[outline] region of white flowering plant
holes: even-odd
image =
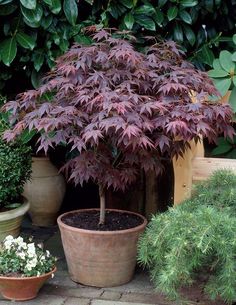
[[[29,240],[29,242],[25,242],[22,237],[15,238],[9,234],[0,245],[0,275],[9,276],[16,276],[23,277],[38,276],[50,272],[55,267],[56,257],[52,256],[48,250],[44,251],[41,244],[36,244]]]

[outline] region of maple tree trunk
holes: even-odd
[[[105,192],[104,188],[100,185],[99,184],[99,189],[100,205],[100,212],[99,225],[101,225],[105,223]]]

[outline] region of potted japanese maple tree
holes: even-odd
[[[112,286],[122,284],[130,280],[135,266],[136,244],[140,232],[144,230],[146,220],[141,216],[130,212],[105,210],[106,190],[110,188],[124,190],[135,181],[141,171],[147,172],[153,171],[158,175],[162,170],[162,158],[170,159],[174,156],[182,155],[192,139],[199,141],[203,136],[214,142],[219,132],[231,137],[234,132],[230,124],[232,113],[230,106],[205,102],[207,96],[217,93],[207,74],[196,70],[192,65],[183,59],[183,55],[174,42],[157,42],[149,37],[150,43],[142,53],[135,50],[132,41],[135,42],[133,37],[125,33],[129,40],[122,38],[123,33],[101,30],[91,34],[94,42],[90,45],[74,45],[71,49],[58,59],[55,67],[38,89],[25,92],[17,96],[15,100],[7,103],[5,109],[11,111],[15,124],[12,129],[5,133],[5,138],[9,141],[15,138],[25,129],[40,131],[39,150],[47,151],[49,147],[53,147],[63,142],[71,151],[71,157],[62,169],[70,180],[81,184],[89,180],[98,184],[101,205],[100,212],[95,210],[81,210],[69,212],[60,216],[58,220],[70,275],[74,281],[93,286]],[[128,227],[122,226],[123,221]]]

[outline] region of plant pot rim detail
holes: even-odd
[[[0,221],[3,221],[15,218],[23,215],[29,210],[30,206],[30,204],[28,200],[24,198],[24,202],[18,207],[13,209],[7,210],[9,211],[0,212]]]
[[[92,208],[90,209],[82,209],[74,210],[67,212],[64,213],[58,217],[57,221],[58,225],[66,229],[68,229],[75,232],[83,232],[83,234],[90,234],[90,236],[92,231],[94,235],[98,235],[100,236],[105,235],[105,236],[109,235],[120,234],[118,235],[126,234],[130,232],[142,230],[142,228],[145,228],[147,224],[147,219],[142,215],[138,213],[125,210],[113,209],[106,209],[106,211],[111,211],[121,213],[125,213],[138,216],[139,217],[143,220],[143,223],[139,225],[132,228],[121,230],[102,231],[96,230],[90,230],[86,229],[78,228],[65,224],[62,220],[63,217],[70,214],[87,212],[92,211],[99,211],[99,209],[97,208]]]

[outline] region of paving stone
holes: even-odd
[[[145,304],[166,305],[170,305],[170,304],[174,305],[176,303],[171,303],[165,299],[165,297],[160,294],[153,294],[135,293],[123,293],[121,297],[120,301],[129,302],[140,302]]]
[[[108,300],[112,300],[115,301],[120,299],[121,297],[121,293],[116,291],[104,291],[100,297],[100,299]]]
[[[49,250],[52,254],[52,255],[56,256],[60,258],[64,258],[65,257],[63,248],[61,238],[60,232],[58,231],[57,231],[46,240],[44,244],[44,248]]]
[[[99,300],[92,300],[91,305],[148,305],[145,303],[141,303],[125,302],[115,301]],[[158,305],[160,304],[155,304]]]
[[[64,297],[52,295],[40,294],[39,292],[39,294],[37,297],[37,298],[27,301],[22,302],[6,300],[2,300],[0,301],[0,305],[23,305],[21,304],[28,305],[64,305],[65,303],[66,298]],[[77,304],[79,305],[79,303]]]
[[[67,287],[74,288],[78,287],[78,284],[74,282],[69,278],[68,273],[69,272],[61,272],[57,271],[55,274],[54,278],[52,278],[48,280],[46,285],[45,286],[49,284],[49,285],[58,286],[63,286]]]
[[[62,305],[90,305],[91,300],[90,299],[86,299],[78,298],[68,297],[70,298],[66,299],[65,303]]]
[[[108,290],[117,291],[122,293],[127,292],[148,293],[152,294],[155,293],[154,287],[150,281],[150,277],[149,277],[148,273],[140,269],[138,269],[135,273],[135,275],[131,281],[130,282],[120,286],[107,288],[105,289]]]
[[[102,295],[103,291],[102,289],[86,287],[81,287],[71,288],[62,286],[46,285],[43,290],[44,293],[52,295],[59,295],[65,297],[74,297],[81,298],[79,297],[86,298],[98,298]]]

